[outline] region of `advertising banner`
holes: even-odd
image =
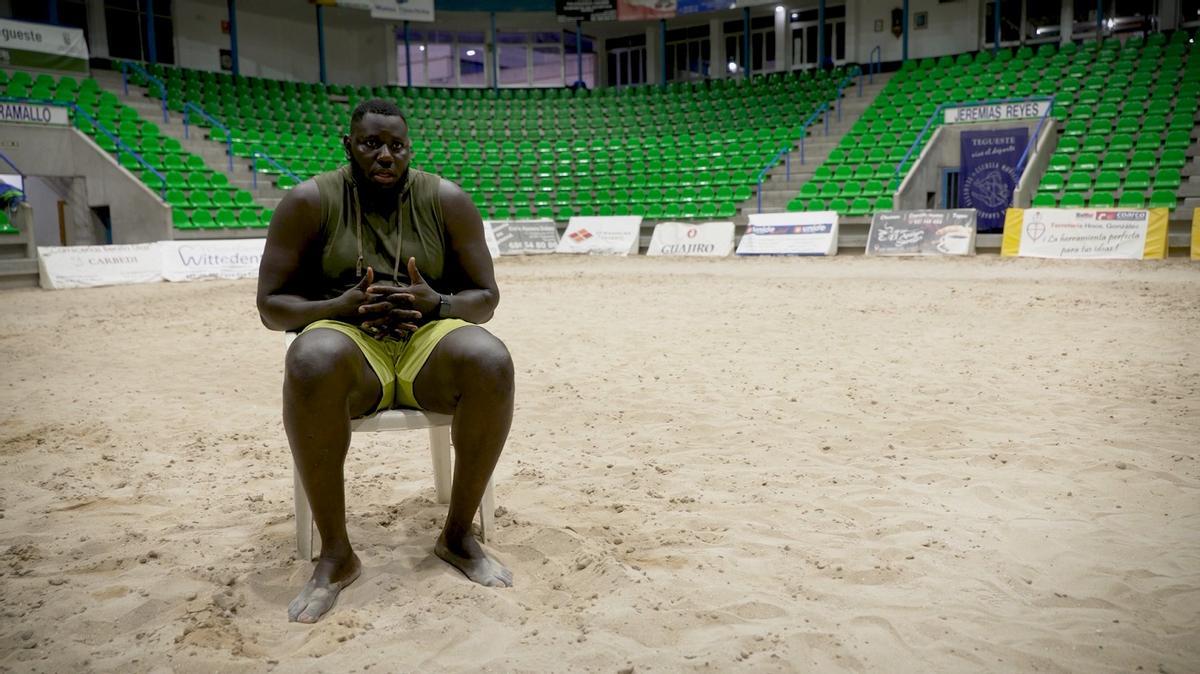
[[[81,29],[0,19],[0,67],[58,70],[84,73],[88,72],[88,49]]]
[[[835,255],[837,251],[838,215],[833,211],[796,212],[761,214],[750,214],[748,227],[737,247],[737,255]]]
[[[1013,128],[996,130],[964,131],[961,136],[961,167],[959,179],[959,207],[977,210],[977,228],[979,232],[998,232],[1003,230],[1006,210],[1011,203],[1013,192],[1018,182],[1017,164],[1026,146],[1028,139],[1028,128]]]
[[[434,21],[434,0],[370,0],[371,18],[394,21],[407,21],[430,22]]]
[[[50,247],[38,247],[39,282],[41,287],[47,289],[79,288],[157,282],[163,280],[161,255],[158,242],[143,244],[91,246]]]
[[[975,251],[976,217],[974,210],[967,209],[951,210],[923,210],[875,213],[872,219],[866,250],[867,255],[973,255]]]
[[[948,108],[944,109],[944,120],[945,124],[980,122],[985,121],[1004,121],[1039,118],[1049,114],[1052,108],[1052,101],[1034,101],[977,105]]]
[[[1191,233],[1191,239],[1190,256],[1192,260],[1200,260],[1200,209],[1196,209],[1193,214],[1193,219]]]
[[[542,254],[555,252],[559,242],[559,235],[554,221],[547,219],[538,220],[502,221],[489,221],[500,255]]]
[[[1168,209],[1008,209],[1002,244],[1002,256],[1072,259],[1160,259],[1166,256]]]
[[[560,21],[565,22],[583,21],[644,20],[667,19],[678,16],[731,9],[735,3],[730,0],[556,0],[555,9]]]
[[[490,254],[493,259],[498,258],[501,254],[498,242],[495,235],[491,221],[483,220],[483,226],[486,244]]]
[[[594,254],[627,256],[638,252],[641,216],[586,217],[578,216],[571,218],[567,228],[559,242],[555,252],[571,254]]]
[[[728,256],[734,251],[734,222],[715,222],[700,224],[691,224],[675,222],[662,222],[655,227],[647,254],[651,256],[697,256],[720,257]]]
[[[32,103],[0,102],[0,122],[7,123],[14,123],[65,126],[69,124],[68,108],[55,105]]]
[[[223,279],[256,278],[265,244],[265,238],[247,239],[173,241],[159,242],[161,276],[168,281],[190,281],[206,279]]]

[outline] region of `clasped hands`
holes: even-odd
[[[441,297],[424,279],[417,268],[415,258],[410,257],[408,261],[408,273],[411,284],[406,286],[374,283],[374,271],[368,266],[366,273],[357,285],[347,292],[347,299],[357,322],[363,330],[376,337],[404,338],[432,319],[440,307]]]

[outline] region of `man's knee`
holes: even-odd
[[[458,359],[458,369],[463,381],[464,387],[471,386],[482,387],[491,392],[507,395],[512,395],[514,383],[514,365],[510,354],[503,342],[489,333],[481,331],[478,338],[472,340],[461,352]]]
[[[349,386],[353,381],[354,367],[358,353],[352,341],[337,331],[318,329],[301,335],[293,342],[286,355],[285,362],[285,385],[306,390],[337,385]]]

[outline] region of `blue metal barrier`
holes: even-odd
[[[144,159],[141,154],[135,151],[110,131],[96,119],[73,102],[65,102],[46,99],[40,99],[0,96],[0,101],[30,103],[60,107],[65,107],[74,111],[77,116],[81,116],[89,121],[93,127],[112,140],[119,150],[132,156],[162,182],[159,193],[165,202],[166,180],[165,176]]]
[[[183,112],[184,138],[189,139],[189,113],[193,111],[198,114],[212,125],[222,131],[225,135],[227,150],[228,170],[232,172],[233,168],[232,135],[229,128],[203,110],[200,106],[190,102],[185,102]]]
[[[121,61],[119,66],[122,73],[123,89],[126,96],[128,96],[128,81],[129,77],[128,70],[132,69],[143,77],[148,82],[155,85],[158,89],[161,101],[161,106],[164,122],[169,122],[168,118],[167,87],[161,80],[155,77],[143,68],[135,63],[130,61]]]
[[[262,159],[280,172],[289,176],[295,180],[297,184],[302,181],[300,177],[279,163],[259,148],[252,149],[252,188],[257,190],[258,159]]]

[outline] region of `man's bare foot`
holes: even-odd
[[[314,623],[333,606],[340,591],[353,582],[361,574],[361,563],[355,554],[351,553],[350,558],[338,559],[328,559],[323,557],[319,559],[310,579],[300,593],[290,604],[288,610],[289,622]]]
[[[487,587],[510,587],[514,584],[512,572],[487,553],[473,536],[468,533],[454,541],[454,545],[449,544],[444,531],[439,537],[435,545],[435,554],[442,559],[458,569],[471,580]]]

